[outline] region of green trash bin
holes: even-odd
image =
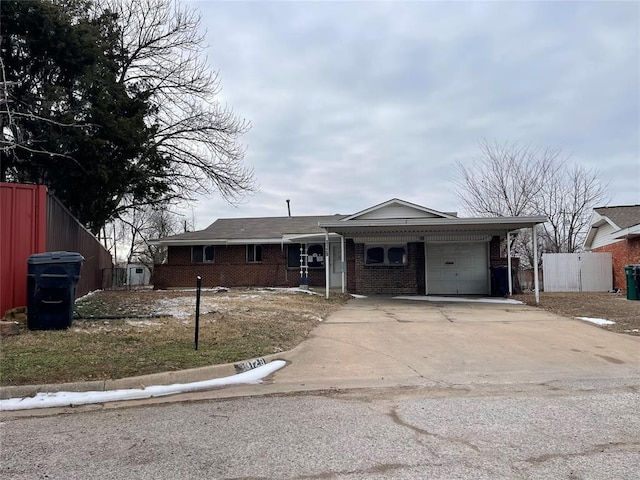
[[[640,300],[640,265],[628,265],[624,266],[626,278],[626,298],[629,300]]]

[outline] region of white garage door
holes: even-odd
[[[447,294],[490,294],[488,259],[488,243],[452,243],[450,244],[427,244],[426,248],[427,290],[428,295]]]

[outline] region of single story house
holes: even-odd
[[[594,208],[584,245],[585,250],[596,252],[608,252],[612,254],[613,274],[613,284],[614,288],[626,290],[626,278],[623,266],[633,264],[640,264],[640,205],[625,205],[621,206],[602,207]]]
[[[203,230],[157,239],[154,243],[168,247],[168,262],[154,266],[153,281],[155,288],[185,287],[195,285],[196,276],[201,276],[205,286],[298,286],[301,282],[314,286],[325,286],[327,294],[331,287],[367,295],[487,295],[491,293],[491,267],[512,266],[510,252],[505,259],[500,256],[500,245],[514,230],[531,228],[547,220],[545,216],[461,218],[454,213],[438,211],[395,198],[350,215],[303,216],[219,219]]]

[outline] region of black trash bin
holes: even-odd
[[[73,252],[47,252],[32,255],[28,258],[27,291],[27,325],[29,329],[65,329],[71,327],[76,288],[80,276],[81,265],[84,259],[81,254]]]
[[[624,265],[626,280],[626,298],[629,300],[640,300],[640,265]]]
[[[491,296],[497,296],[505,297],[509,295],[508,275],[508,267],[501,266],[497,267],[491,267]],[[513,281],[513,274],[512,279]]]

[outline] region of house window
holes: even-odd
[[[373,245],[365,247],[365,265],[407,265],[407,249],[406,245],[390,245],[386,246],[378,245]]]
[[[214,262],[215,254],[215,249],[213,245],[203,246],[199,245],[197,246],[192,246],[192,263],[210,263]]]
[[[319,268],[324,267],[324,245],[320,244],[309,244],[307,248],[307,264],[309,268]]]
[[[300,253],[301,244],[291,244],[287,245],[287,267],[292,268],[300,268],[300,261],[301,251]]]
[[[247,263],[257,263],[262,262],[263,258],[263,249],[262,245],[249,244],[247,247]]]

